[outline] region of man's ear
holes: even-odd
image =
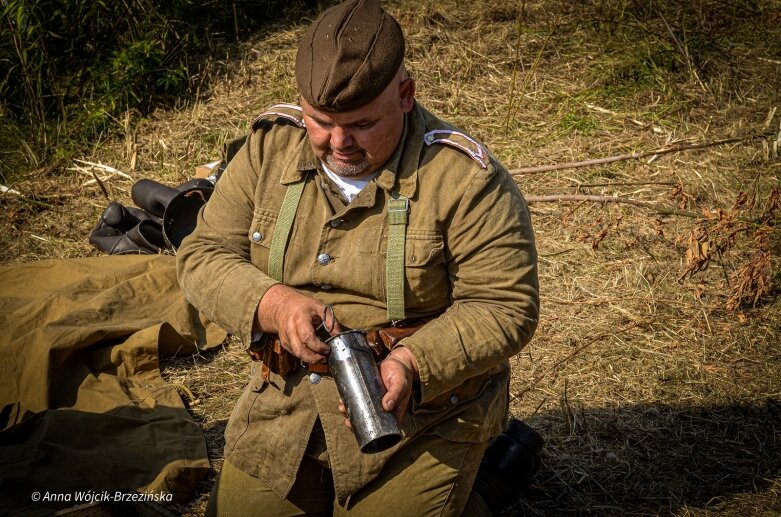
[[[400,82],[399,93],[401,104],[402,113],[410,112],[413,107],[416,89],[414,80],[410,78],[407,78]]]

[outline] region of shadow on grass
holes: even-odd
[[[656,404],[582,410],[575,413],[539,414],[529,421],[547,440],[541,468],[533,484],[525,490],[521,498],[505,515],[551,515],[574,514],[619,515],[653,515],[683,512],[700,509],[731,514],[780,514],[781,502],[773,488],[781,474],[781,403],[775,399],[756,406],[740,405],[702,408]],[[740,494],[761,494],[767,490],[767,497],[752,497],[750,502],[740,501]]]

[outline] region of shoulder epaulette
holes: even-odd
[[[267,110],[263,112],[254,119],[252,123],[253,130],[260,120],[279,117],[289,120],[301,128],[305,127],[302,111],[301,107],[293,104],[277,104],[272,106]]]
[[[458,131],[445,129],[437,129],[428,132],[424,136],[424,141],[428,147],[434,144],[445,144],[456,148],[466,153],[480,165],[484,169],[488,168],[489,157],[487,152],[477,141],[463,133]]]

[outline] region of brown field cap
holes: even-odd
[[[333,112],[348,111],[362,107],[378,96],[392,80],[402,63],[404,55],[404,39],[402,31],[396,20],[381,8],[378,0],[348,0],[328,9],[314,22],[300,42],[296,59],[296,76],[299,92],[308,103],[317,109]]]

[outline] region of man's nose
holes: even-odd
[[[335,126],[331,132],[331,138],[330,142],[332,147],[338,149],[343,149],[347,148],[352,147],[353,143],[353,139],[349,132],[343,127],[339,126]]]

